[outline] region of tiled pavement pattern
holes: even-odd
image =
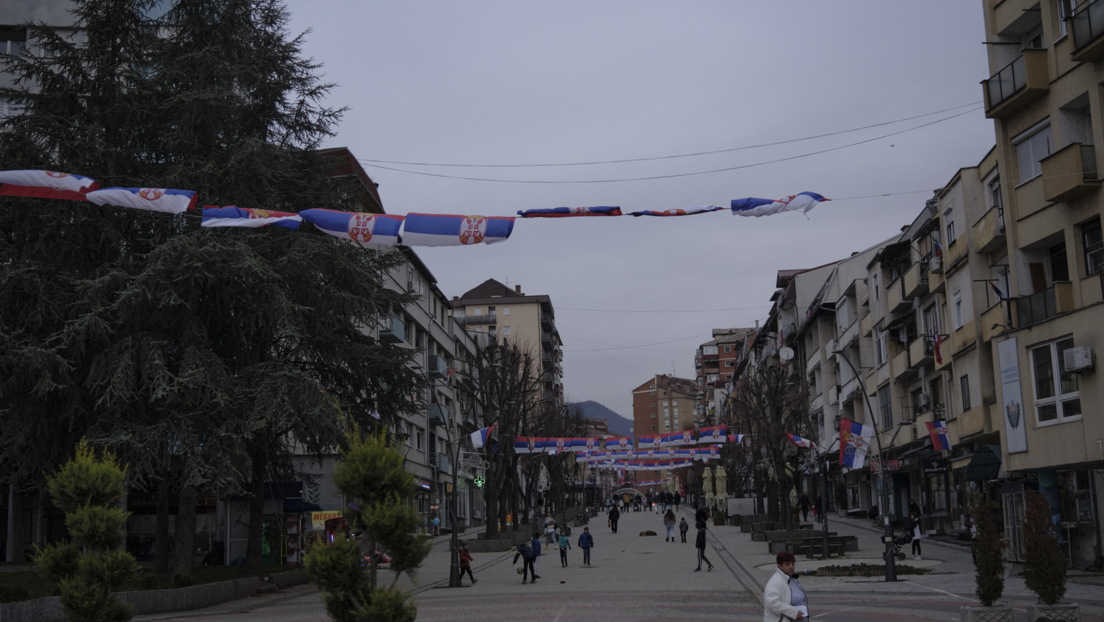
[[[569,568],[561,568],[557,551],[545,551],[538,567],[539,581],[524,586],[512,565],[512,554],[474,554],[477,585],[448,590],[448,536],[439,537],[416,585],[404,579],[399,582],[415,592],[419,621],[478,620],[482,622],[539,620],[548,622],[666,620],[762,620],[761,589],[773,571],[773,556],[768,554],[766,543],[752,541],[736,527],[711,527],[708,555],[715,565],[713,572],[693,572],[696,564],[692,528],[688,544],[664,542],[662,519],[654,513],[623,513],[618,534],[611,534],[603,514],[590,522],[595,541],[591,567],[582,566],[582,553],[574,548],[569,553]],[[957,620],[960,606],[976,604],[972,563],[968,549],[959,544],[925,540],[923,565],[931,568],[932,574],[902,576],[902,581],[888,584],[878,578],[801,578],[809,597],[813,620],[829,622],[852,620]],[[275,594],[243,600],[185,614],[141,616],[135,620],[314,622],[328,620],[313,586],[301,586]],[[880,559],[879,533],[865,521],[831,518],[830,530],[859,537],[860,551],[841,563]],[[1104,586],[1069,583],[1066,601],[1081,603],[1085,622],[1104,622]],[[1027,622],[1023,605],[1035,601],[1017,576],[1006,579],[1006,598],[1017,607],[1017,622]],[[645,528],[661,534],[652,538],[637,535]],[[798,559],[798,572],[812,564]]]

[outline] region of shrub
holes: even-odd
[[[976,595],[983,606],[991,606],[999,600],[1003,593],[1004,581],[1004,566],[1003,549],[1006,543],[1001,539],[994,514],[999,506],[995,502],[979,499],[971,509],[971,515],[975,521],[977,535],[972,545],[976,575]]]
[[[172,576],[172,586],[175,588],[181,588],[192,587],[194,584],[194,578],[188,575],[176,574]]]
[[[1048,501],[1040,493],[1030,492],[1025,495],[1025,513],[1023,527],[1024,549],[1024,567],[1023,571],[1026,587],[1036,593],[1041,602],[1050,605],[1059,603],[1066,592],[1066,565],[1054,524],[1051,518],[1052,510]]]

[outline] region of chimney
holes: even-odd
[[[515,285],[515,290],[518,294],[522,294],[521,288],[520,284],[516,284],[518,285]]]
[[[453,301],[455,301],[459,300],[458,296],[453,296]]]

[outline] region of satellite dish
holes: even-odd
[[[779,356],[781,361],[786,362],[791,361],[794,357],[794,352],[792,348],[788,347],[784,347],[779,350]]]

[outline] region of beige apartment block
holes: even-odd
[[[1098,143],[1104,145],[1104,116],[1102,112],[1104,73],[1104,4],[1066,1],[983,1],[990,76],[981,76],[987,116],[995,121],[997,180],[1002,200],[1003,231],[982,220],[974,224],[986,239],[990,266],[1007,265],[1006,299],[985,312],[982,334],[994,361],[995,401],[993,422],[1000,435],[1003,509],[1013,557],[1020,556],[1023,491],[1037,488],[1048,498],[1070,543],[1065,552],[1074,565],[1085,566],[1101,559],[1100,491],[1104,485],[1104,418],[1100,417],[1101,382],[1093,367],[1093,355],[1103,347],[1104,308],[1101,304],[1101,213],[1104,202],[1100,190]]]
[[[637,450],[641,448],[639,440],[641,436],[660,434],[694,428],[694,409],[697,392],[697,387],[694,380],[658,374],[632,390],[633,408],[633,440]],[[678,475],[685,484],[685,468],[676,470],[636,471],[634,479],[642,481],[647,480],[668,479],[673,475]],[[662,486],[654,486],[658,490]]]
[[[700,345],[695,354],[695,361],[697,394],[694,411],[696,423],[700,426],[711,426],[717,424],[717,415],[731,391],[732,378],[743,357],[745,337],[756,329],[750,328],[712,329],[713,339]]]

